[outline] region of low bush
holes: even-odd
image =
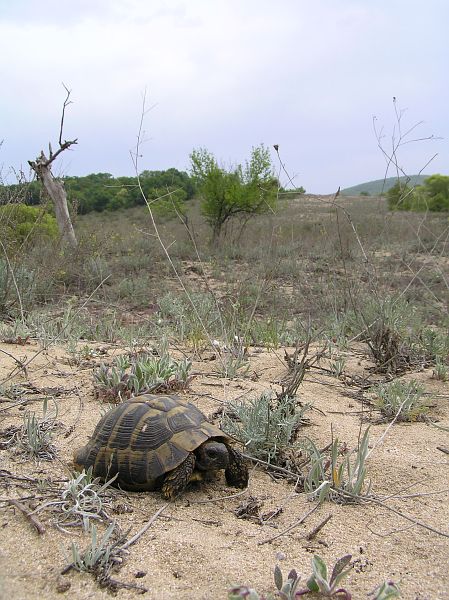
[[[54,239],[58,238],[58,230],[56,218],[41,208],[27,206],[23,204],[9,204],[4,206],[0,206],[0,238],[9,246],[19,246],[29,239],[34,242],[37,238]]]

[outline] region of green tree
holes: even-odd
[[[388,190],[386,194],[387,198],[388,206],[391,210],[410,210],[412,198],[413,190],[400,180],[398,180],[395,185]]]
[[[427,177],[422,186],[420,186],[427,200],[428,210],[438,212],[443,211],[449,211],[449,176],[437,174]]]
[[[276,204],[278,183],[275,177],[270,155],[268,148],[262,145],[257,147],[253,147],[250,160],[245,162],[245,166],[239,165],[232,170],[227,170],[219,166],[215,158],[208,150],[201,148],[193,151],[190,156],[191,162],[191,175],[197,186],[201,199],[201,210],[212,229],[212,241],[216,241],[220,236],[224,227],[231,219],[239,216],[247,218],[273,210]]]
[[[449,176],[444,176],[437,173],[426,178],[423,184],[413,189],[407,186],[404,182],[398,181],[387,193],[388,206],[392,210],[431,211],[436,212],[449,211]]]

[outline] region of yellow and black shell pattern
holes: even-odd
[[[115,483],[124,489],[141,491],[158,489],[165,474],[174,469],[184,461],[188,455],[206,441],[212,438],[228,444],[231,440],[216,426],[208,422],[204,414],[194,405],[183,401],[175,395],[151,395],[147,394],[130,399],[115,407],[101,418],[86,446],[75,452],[74,464],[80,469],[92,467],[94,476],[107,480],[118,474]]]

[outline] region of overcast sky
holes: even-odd
[[[65,95],[62,81],[73,91],[63,133],[66,139],[78,138],[79,142],[56,166],[56,172],[73,176],[106,171],[116,176],[135,174],[130,152],[136,141],[142,109],[142,96],[146,89],[148,111],[143,122],[147,140],[142,147],[139,169],[188,169],[191,149],[204,146],[227,166],[246,160],[255,144],[279,145],[280,155],[295,183],[314,193],[326,193],[384,175],[385,164],[373,131],[373,115],[385,135],[383,142],[389,150],[395,122],[393,96],[400,108],[407,109],[402,118],[403,130],[423,120],[411,137],[440,136],[445,139],[406,144],[399,152],[399,162],[408,174],[421,170],[433,154],[439,154],[424,172],[449,174],[449,2],[442,0],[171,0],[0,0],[0,141],[0,162],[4,176],[10,168],[25,167],[51,141],[57,145],[61,108]]]

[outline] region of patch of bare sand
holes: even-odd
[[[315,552],[332,565],[342,554],[351,553],[356,563],[345,583],[355,599],[362,599],[382,580],[388,578],[401,583],[404,598],[412,600],[444,600],[449,598],[448,539],[405,520],[381,506],[324,504],[303,523],[270,543],[259,544],[290,526],[313,506],[304,495],[295,493],[292,485],[257,468],[252,471],[248,494],[230,499],[199,503],[235,493],[221,477],[197,489],[191,489],[181,498],[171,504],[131,550],[122,569],[113,576],[122,581],[139,583],[150,590],[143,596],[151,600],[186,599],[225,599],[228,586],[237,583],[252,585],[261,593],[274,590],[272,573],[278,551],[285,553],[286,559],[280,564],[285,573],[294,566],[306,578],[310,572],[310,559]],[[23,600],[75,597],[81,599],[110,597],[89,575],[72,572],[62,577],[59,573],[68,561],[71,540],[83,547],[88,541],[77,528],[68,535],[56,529],[53,522],[55,515],[46,512],[38,513],[47,530],[40,537],[21,513],[2,501],[0,512],[0,597]],[[40,394],[32,394],[25,384],[30,383],[37,388],[52,388],[59,408],[58,418],[63,424],[55,439],[60,459],[48,462],[25,461],[8,449],[0,450],[1,468],[14,474],[54,481],[68,477],[67,464],[74,448],[86,442],[100,416],[101,403],[93,397],[92,365],[69,366],[64,350],[54,348],[47,354],[41,353],[27,366],[27,375],[18,373],[13,380],[22,386],[30,401],[25,408],[40,409]],[[381,495],[406,495],[435,492],[449,488],[449,459],[436,448],[449,445],[449,433],[423,423],[394,425],[369,459],[369,473],[374,493]],[[309,373],[300,391],[300,397],[325,413],[310,412],[311,425],[303,431],[321,447],[329,443],[331,432],[351,448],[356,445],[360,429],[360,404],[342,394],[343,388],[336,380],[314,371]],[[214,362],[196,362],[194,367],[198,374],[186,396],[210,416],[225,401],[247,394],[254,395],[276,384],[285,373],[281,352],[252,353],[248,378],[226,382],[214,375]],[[388,505],[431,527],[448,532],[449,502],[446,493],[388,500]],[[137,532],[164,503],[159,493],[127,494],[117,493],[116,504],[126,502],[133,511],[114,515],[123,531]],[[449,420],[448,385],[431,379],[431,372],[412,374],[437,396],[433,403],[442,424],[447,425]],[[260,501],[262,514],[282,508],[277,516],[265,524],[236,518],[235,511],[249,493]],[[1,401],[0,429],[21,423],[24,408]],[[29,488],[15,485],[11,479],[0,477],[0,499],[30,496]],[[23,347],[3,344],[0,348],[22,361],[38,352],[38,347],[32,344]],[[0,380],[5,378],[17,363],[2,352],[0,356]],[[313,541],[307,541],[304,537],[330,513],[332,518]],[[371,446],[379,439],[388,425],[380,424],[371,426]],[[348,368],[362,372],[366,365],[360,358],[348,356]],[[119,590],[119,597],[125,599],[137,596],[134,590]],[[70,585],[69,591],[58,593],[60,583]],[[141,580],[134,577],[139,570],[147,573]],[[109,348],[109,356],[119,350]],[[31,490],[37,497],[40,490]]]

